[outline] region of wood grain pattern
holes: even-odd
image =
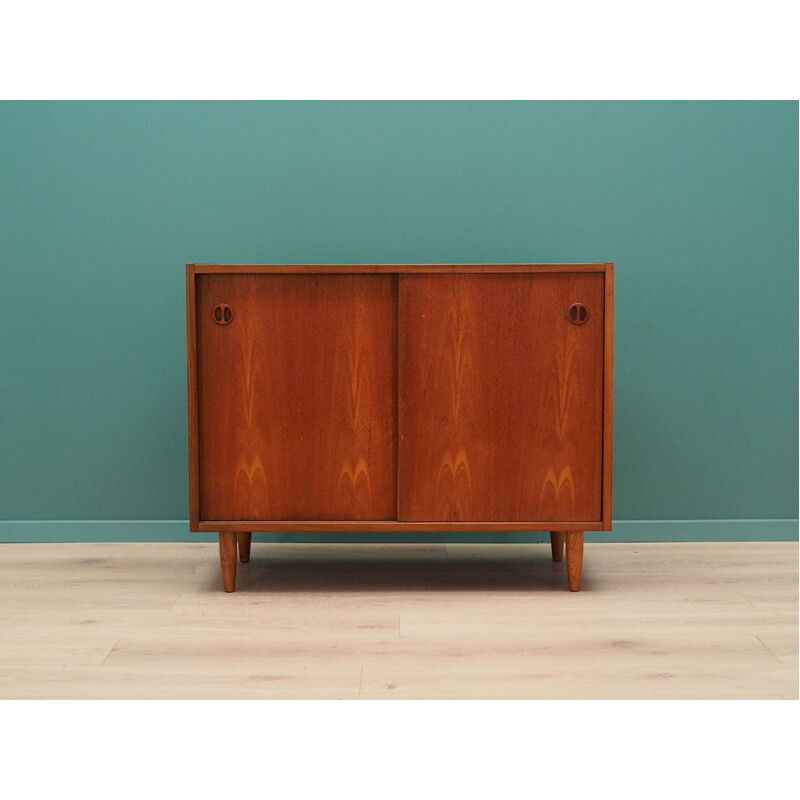
[[[201,275],[197,276],[197,320],[199,359],[200,516],[204,520],[363,520],[395,519],[396,455],[396,278],[390,275]],[[235,314],[232,324],[222,327],[213,322],[212,309],[221,301],[230,305]]]
[[[601,520],[604,275],[592,273],[564,274],[400,275],[398,290],[399,483],[398,512],[401,521],[444,521]],[[588,322],[579,326],[568,323],[565,312],[575,301],[585,304],[591,313]]]

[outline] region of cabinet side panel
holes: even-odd
[[[189,472],[189,518],[191,531],[199,531],[199,473],[198,454],[197,361],[196,314],[196,299],[195,270],[193,264],[187,264],[186,269],[187,336],[187,390],[188,412],[188,450]]]
[[[391,275],[205,275],[198,275],[198,295],[201,518],[207,520],[387,520],[396,519],[396,277]],[[222,303],[231,309],[230,323],[221,325],[214,321],[214,309]]]
[[[399,519],[403,521],[448,521],[601,520],[602,482],[604,277],[601,273],[565,273],[559,274],[405,275],[399,276]],[[588,319],[572,325],[567,310],[577,302],[588,308]]]
[[[614,308],[614,263],[607,263],[605,275],[604,375],[604,411],[603,434],[603,530],[611,530],[612,524],[613,420],[613,356]]]

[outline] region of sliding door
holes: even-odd
[[[383,520],[396,518],[396,275],[203,274],[197,277],[197,324],[199,384],[200,520]]]
[[[398,518],[403,521],[597,521],[601,519],[602,465],[604,285],[603,273],[469,273],[400,275],[398,290],[399,473]]]

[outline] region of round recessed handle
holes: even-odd
[[[220,303],[213,308],[212,315],[214,322],[220,325],[227,325],[233,320],[233,310],[228,304]]]
[[[574,303],[567,309],[567,317],[570,322],[575,325],[582,325],[588,320],[589,316],[588,308],[581,303]]]

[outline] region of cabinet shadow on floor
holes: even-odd
[[[408,552],[408,546],[401,546],[403,551],[387,555],[386,545],[347,546],[348,551],[338,554],[331,546],[291,545],[291,552],[282,552],[283,545],[253,543],[250,562],[237,564],[236,593],[309,592],[358,592],[433,591],[568,592],[566,562],[552,562],[549,545],[512,546],[507,554],[499,553],[497,547],[470,546],[455,553],[447,553],[444,545],[426,552]],[[203,576],[198,582],[197,591],[219,592],[221,588],[220,564],[214,558],[203,562]],[[592,589],[591,576],[586,576],[581,590]]]

